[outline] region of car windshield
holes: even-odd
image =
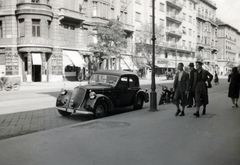
[[[116,76],[111,75],[99,74],[93,74],[90,79],[89,82],[89,84],[104,84],[102,83],[106,84],[110,84],[114,86],[116,83],[118,79],[118,77]]]

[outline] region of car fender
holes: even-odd
[[[60,93],[58,97],[57,98],[56,103],[56,107],[67,108],[68,108],[69,103],[72,93],[71,91],[67,91],[67,93],[63,95],[61,94]]]
[[[140,90],[135,94],[134,101],[135,104],[137,99],[137,98],[141,96],[143,97],[145,102],[149,102],[149,95],[146,91]]]
[[[112,103],[110,99],[104,95],[100,94],[96,94],[96,98],[94,99],[92,99],[88,98],[85,103],[84,108],[87,110],[93,111],[96,104],[101,101],[105,101],[107,104],[109,112],[110,110],[111,112],[114,108]]]

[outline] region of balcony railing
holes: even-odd
[[[183,5],[179,0],[166,0],[168,6],[170,6],[179,10],[181,10]]]
[[[134,26],[132,25],[127,24],[123,24],[123,29],[130,32],[134,32]]]
[[[72,19],[80,21],[84,21],[85,19],[85,14],[80,12],[64,8],[59,8],[59,17],[63,17],[67,19]]]
[[[18,3],[17,6],[16,15],[25,14],[29,14],[46,15],[52,17],[53,17],[52,7],[50,5],[41,3]]]
[[[166,30],[167,35],[172,35],[177,37],[181,37],[183,35],[182,31],[177,28],[170,27],[169,26]]]
[[[180,15],[177,15],[170,12],[169,11],[166,15],[168,20],[170,20],[176,23],[181,23],[183,19]]]

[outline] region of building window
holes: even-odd
[[[189,29],[189,36],[192,36],[192,29]]]
[[[25,24],[24,19],[19,19],[19,35],[20,33],[19,37],[25,37]]]
[[[182,40],[182,45],[185,46],[186,42],[185,40]]]
[[[193,9],[193,5],[190,1],[189,3],[189,9],[192,10]]]
[[[186,20],[186,15],[187,14],[183,13],[183,20]]]
[[[183,6],[186,7],[186,0],[183,0]]]
[[[186,27],[183,26],[182,28],[183,34],[186,34]]]
[[[48,38],[51,38],[51,21],[48,21]]]
[[[192,23],[192,16],[189,16],[189,22]]]
[[[32,3],[40,3],[40,0],[31,0]]]
[[[2,21],[0,21],[0,38],[3,38],[3,30]]]
[[[160,26],[163,26],[164,28],[164,19],[160,19]]]
[[[164,4],[162,3],[160,3],[160,11],[164,12],[165,11],[164,8]]]
[[[192,48],[192,43],[193,42],[189,41],[189,48]]]
[[[136,12],[136,16],[135,20],[141,22],[141,13]]]
[[[141,3],[140,0],[136,0],[135,2],[140,4]]]
[[[75,42],[75,26],[70,25],[69,28],[69,37],[71,41]]]
[[[168,58],[168,54],[169,53],[165,52],[165,58]]]
[[[40,20],[33,19],[32,22],[32,36],[35,37],[40,37]]]

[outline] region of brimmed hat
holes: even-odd
[[[203,65],[203,62],[199,60],[198,60],[194,63],[198,63],[199,65]]]
[[[190,67],[194,67],[194,63],[190,63],[189,66]]]

